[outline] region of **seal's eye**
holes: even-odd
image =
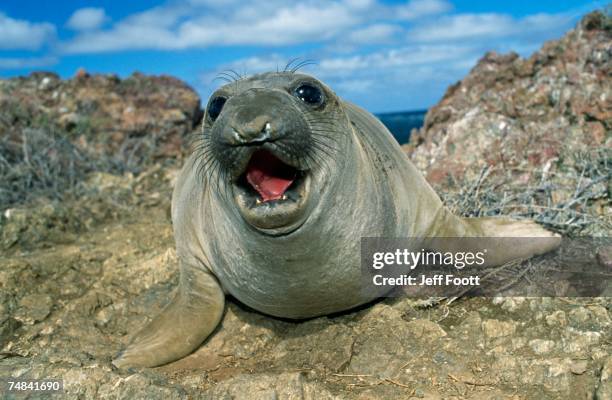
[[[208,115],[211,119],[212,121],[216,120],[219,115],[220,114],[225,103],[227,99],[223,97],[215,97],[210,103],[208,107]]]
[[[295,89],[295,95],[301,100],[306,103],[310,105],[320,105],[323,101],[323,94],[321,90],[317,87],[313,85],[308,83],[304,83],[299,86]]]

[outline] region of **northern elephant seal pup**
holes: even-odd
[[[172,200],[172,218],[180,267],[180,287],[174,300],[147,326],[134,336],[127,347],[113,363],[118,367],[157,366],[186,356],[202,344],[219,323],[223,315],[225,292],[254,309],[275,316],[296,319],[308,318],[349,309],[372,300],[361,292],[360,237],[429,237],[502,236],[549,237],[549,241],[536,241],[533,247],[502,249],[496,261],[501,262],[543,253],[557,246],[559,239],[533,222],[494,218],[461,218],[450,213],[416,168],[412,165],[388,130],[370,113],[340,98],[324,84],[311,76],[290,72],[260,74],[225,85],[211,95],[204,118],[201,143],[187,161],[177,181]]]

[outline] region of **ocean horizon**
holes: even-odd
[[[414,110],[410,111],[388,112],[374,114],[389,130],[400,144],[408,143],[411,130],[414,128],[419,128],[423,126],[425,115],[428,110]]]

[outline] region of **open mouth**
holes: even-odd
[[[261,148],[252,153],[242,174],[235,180],[233,185],[234,197],[237,207],[243,218],[252,226],[267,234],[274,236],[288,234],[297,230],[307,219],[309,212],[317,197],[317,193],[313,193],[311,189],[314,180],[309,170],[302,170],[285,162],[271,150]]]
[[[257,150],[251,157],[244,172],[239,178],[236,184],[243,192],[245,196],[251,200],[251,207],[265,204],[271,206],[278,203],[287,202],[298,201],[301,193],[300,189],[304,180],[305,173],[284,162],[267,150]]]

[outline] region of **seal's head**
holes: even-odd
[[[289,234],[302,226],[316,206],[321,195],[330,182],[330,171],[339,168],[342,144],[349,137],[350,124],[338,97],[322,83],[311,76],[289,72],[278,72],[261,74],[231,82],[215,91],[208,103],[204,119],[201,167],[212,182],[209,188],[228,194],[236,209],[247,224],[264,234],[277,236]]]

